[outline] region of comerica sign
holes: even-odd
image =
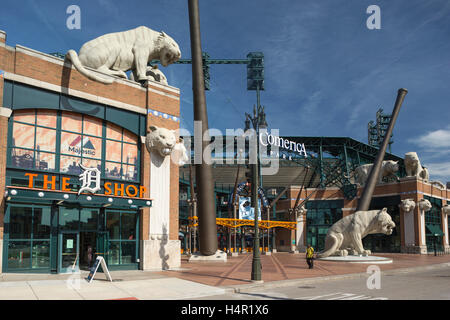
[[[299,143],[270,134],[267,133],[267,132],[264,132],[260,133],[259,138],[261,144],[266,147],[266,146],[270,145],[283,148],[290,151],[297,152],[301,155],[304,155],[304,157],[307,157],[306,149],[304,143]]]

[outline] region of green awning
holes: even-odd
[[[432,224],[426,224],[426,228],[428,229],[428,233],[430,233],[434,236],[444,236],[444,234],[440,228],[439,226]]]

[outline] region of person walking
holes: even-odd
[[[306,252],[306,257],[307,263],[309,267],[309,269],[313,269],[313,268],[314,250],[312,246],[309,243]]]
[[[92,247],[90,244],[87,249],[87,256],[88,268],[90,269],[92,265],[93,256],[93,252]]]

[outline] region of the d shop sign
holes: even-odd
[[[287,150],[297,152],[301,155],[303,154],[305,158],[306,157],[307,157],[306,149],[304,143],[299,143],[282,138],[269,134],[266,132],[262,132],[259,136],[260,143],[264,146],[272,145],[275,146],[280,147]]]
[[[116,196],[129,197],[136,197],[143,198],[146,191],[146,188],[143,186],[139,186],[128,184],[107,182],[103,184],[104,190],[104,195],[112,195]],[[56,190],[56,176],[50,176],[43,174],[43,189]],[[70,185],[70,177],[62,177],[60,184],[60,190],[66,192],[71,192]],[[40,176],[36,173],[25,173],[25,176],[28,177],[28,188],[34,188],[34,179]],[[82,188],[85,184],[84,182]]]

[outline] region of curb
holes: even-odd
[[[352,274],[335,275],[331,276],[317,277],[286,280],[273,281],[264,283],[256,283],[222,287],[228,293],[239,293],[246,290],[257,288],[278,288],[306,284],[328,281],[340,280],[347,279],[364,278],[368,276],[368,273],[350,273]],[[391,275],[400,274],[446,268],[450,267],[450,263],[443,263],[439,264],[436,264],[424,266],[404,268],[384,271],[381,272],[381,275]]]

